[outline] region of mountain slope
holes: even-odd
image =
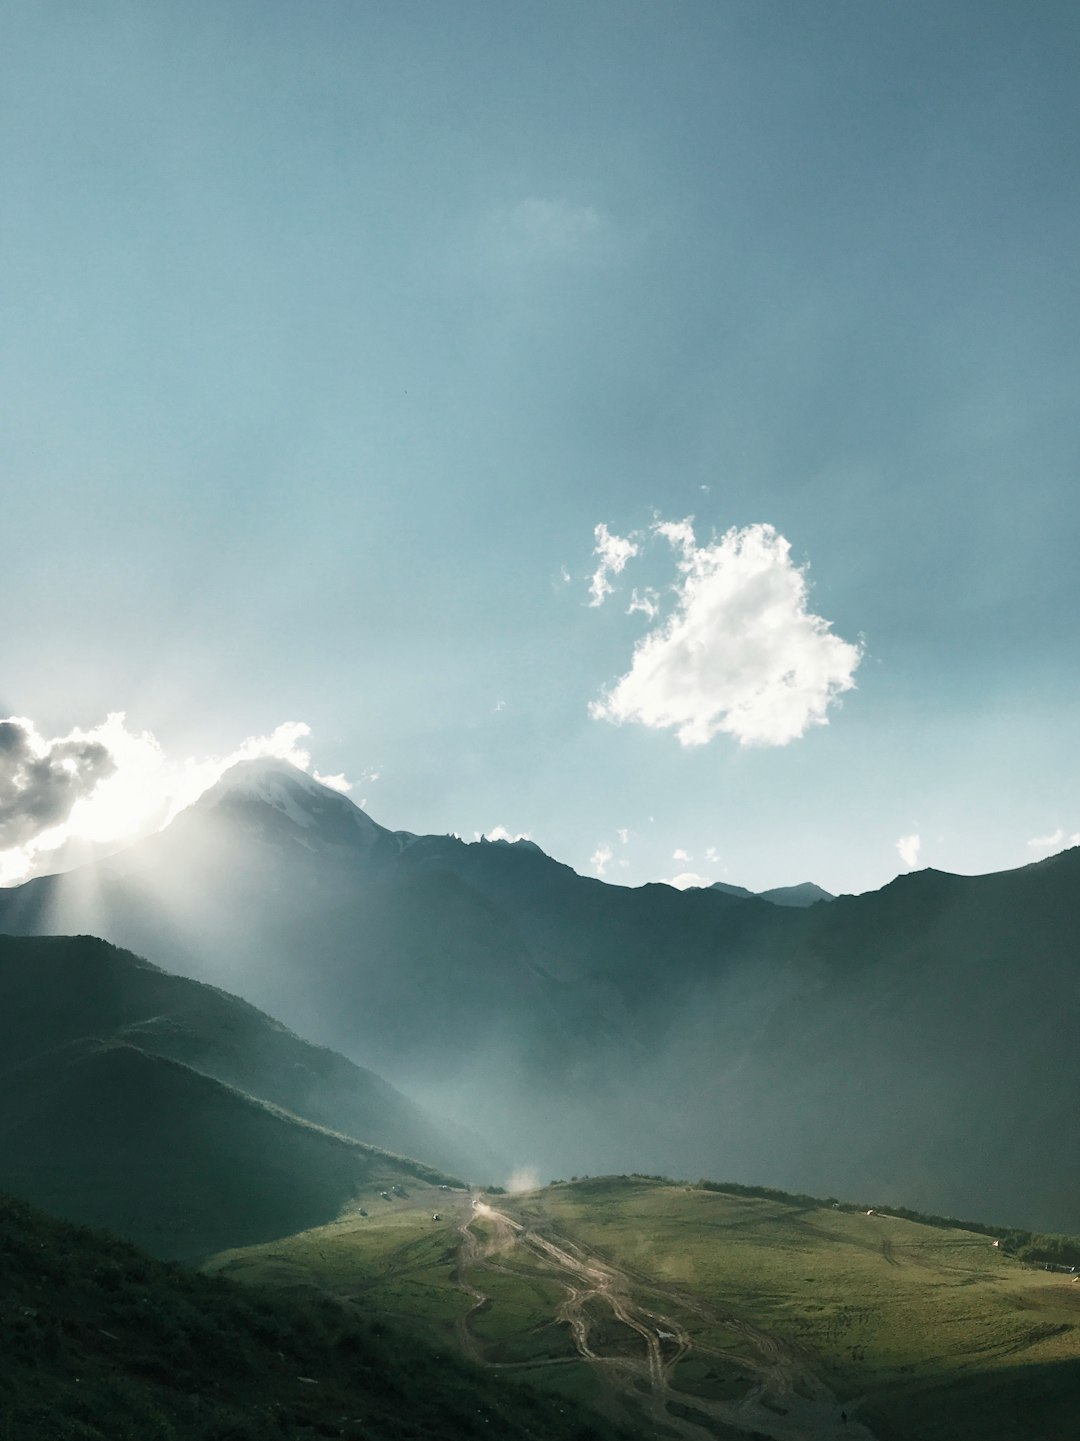
[[[70,1219],[113,1229],[166,1256],[194,1256],[241,1240],[268,1239],[330,1220],[365,1187],[440,1173],[355,1139],[356,1132],[454,1155],[444,1131],[391,1087],[332,1053],[307,1044],[243,1002],[205,986],[177,978],[93,938],[0,938],[0,1185]],[[352,1129],[352,1137],[313,1122],[318,1116]]]
[[[128,1044],[146,1053],[180,1062],[198,1072],[322,1126],[383,1149],[414,1156],[452,1171],[489,1170],[496,1162],[478,1138],[449,1123],[437,1121],[378,1076],[322,1046],[312,1045],[235,995],[166,972],[147,961],[91,937],[22,939],[0,935],[0,1057],[4,1066],[15,1065],[51,1048],[86,1038]]]
[[[0,1106],[0,1186],[67,1219],[115,1231],[163,1256],[190,1260],[222,1246],[272,1239],[330,1221],[374,1178],[387,1185],[412,1177],[417,1166],[299,1120],[179,1064],[128,1046],[85,1043],[63,1048],[3,1072],[4,1090]]]

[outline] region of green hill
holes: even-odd
[[[18,1064],[64,1044],[89,1038],[132,1045],[147,1053],[172,1060],[323,1127],[400,1154],[423,1157],[429,1163],[456,1172],[498,1173],[499,1165],[479,1139],[458,1126],[436,1120],[378,1076],[329,1049],[309,1043],[245,1001],[215,987],[169,973],[135,955],[89,936],[29,938],[0,936],[0,1067]]]
[[[218,1256],[210,1268],[260,1285],[308,1286],[360,1300],[371,1313],[404,1320],[500,1370],[587,1400],[614,1418],[726,1438],[874,1438],[884,1441],[1073,1441],[1080,1374],[1080,1284],[1071,1273],[1024,1264],[986,1234],[793,1197],[748,1195],[714,1188],[626,1177],[564,1183],[516,1196],[490,1196],[477,1207],[466,1197],[451,1197],[433,1223],[426,1197],[266,1246]]]
[[[90,938],[0,939],[0,1186],[69,1219],[115,1230],[163,1256],[193,1259],[225,1246],[264,1241],[332,1220],[365,1187],[451,1179],[443,1173],[328,1129],[198,1069],[211,1066],[277,1095],[318,1094],[319,1072],[337,1078],[339,1112],[354,1120],[364,1107],[384,1100],[383,1133],[402,1117],[416,1126],[408,1101],[346,1061],[305,1043],[243,1003],[210,988],[164,974],[145,962]]]
[[[126,1243],[51,1219],[0,1195],[0,1435],[7,1441],[306,1441],[310,1438],[363,1438],[374,1441],[618,1441],[616,1432],[599,1419],[463,1364],[443,1349],[439,1354],[384,1324],[365,1319],[314,1293],[297,1299],[256,1293],[157,1261]]]

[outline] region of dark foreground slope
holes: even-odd
[[[155,1261],[130,1245],[62,1223],[0,1195],[0,1435],[13,1441],[299,1441],[303,1438],[364,1437],[371,1441],[463,1441],[480,1437],[493,1441],[616,1441],[616,1430],[564,1399],[552,1400],[469,1367],[454,1358],[320,1298],[271,1297]]]

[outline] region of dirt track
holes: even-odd
[[[510,1364],[489,1362],[470,1322],[492,1303],[481,1289],[484,1269],[515,1274],[513,1256],[519,1246],[529,1253],[533,1275],[536,1264],[567,1293],[554,1318],[568,1326],[579,1359],[594,1368],[609,1388],[630,1397],[656,1427],[655,1435],[680,1436],[689,1441],[717,1441],[707,1422],[776,1441],[874,1441],[871,1431],[856,1421],[841,1422],[841,1406],[792,1348],[734,1316],[710,1308],[694,1297],[662,1288],[603,1260],[584,1246],[558,1234],[545,1220],[542,1228],[524,1225],[477,1196],[471,1199],[459,1225],[460,1242],[456,1272],[457,1283],[474,1303],[457,1327],[462,1348],[473,1360],[509,1371],[567,1364],[567,1357]],[[752,1387],[737,1401],[712,1400],[678,1390],[674,1384],[675,1367],[689,1355],[713,1356],[754,1376]],[[698,1318],[734,1331],[743,1343],[737,1350],[714,1351],[695,1342],[676,1317],[659,1308],[666,1300]],[[640,1344],[620,1347],[617,1355],[597,1338],[597,1313],[604,1310]],[[703,1425],[672,1412],[670,1402],[694,1409]],[[472,1227],[481,1218],[491,1234],[481,1240]]]

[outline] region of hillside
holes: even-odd
[[[436,1127],[385,1083],[302,1041],[235,998],[165,974],[142,960],[90,938],[0,939],[0,1186],[73,1220],[111,1228],[166,1256],[193,1257],[227,1245],[272,1238],[330,1220],[372,1179],[384,1186],[440,1173],[318,1125],[274,1103],[279,1097],[375,1132],[426,1140]],[[251,1091],[218,1078],[224,1072]]]
[[[0,926],[18,932],[95,929],[176,969],[234,990],[490,1139],[514,1166],[533,1165],[545,1172],[648,1170],[682,1175],[713,1171],[806,1191],[877,1195],[887,1202],[1051,1230],[1080,1230],[1080,1154],[1065,1144],[1080,1087],[1080,1004],[1074,938],[1080,925],[1080,850],[1002,875],[963,877],[925,871],[903,876],[877,892],[796,907],[713,889],[681,892],[660,883],[631,889],[577,875],[530,843],[478,843],[386,830],[339,795],[285,766],[255,763],[238,769],[158,836],[107,862],[0,893]]]
[[[556,1402],[433,1351],[401,1332],[313,1294],[291,1298],[257,1293],[159,1262],[126,1243],[54,1220],[0,1195],[0,1434],[11,1441],[303,1441],[317,1437],[363,1437],[370,1441],[457,1441],[497,1436],[508,1441],[618,1441],[615,1430],[564,1400]]]
[[[433,1224],[425,1208],[402,1202],[266,1248],[226,1253],[210,1263],[212,1269],[270,1289],[308,1284],[360,1302],[372,1313],[405,1319],[427,1336],[454,1337],[463,1353],[511,1375],[581,1398],[614,1416],[691,1438],[840,1441],[1070,1441],[1075,1434],[1075,1401],[1080,1375],[1080,1286],[1071,1274],[1022,1265],[984,1234],[794,1197],[749,1195],[639,1176],[577,1180],[514,1196],[460,1197]]]
[[[222,990],[168,973],[146,960],[90,937],[25,939],[0,935],[0,1053],[4,1065],[17,1065],[57,1046],[84,1039],[118,1042],[181,1064],[316,1124],[381,1148],[422,1158],[453,1171],[495,1173],[500,1165],[479,1138],[448,1122],[434,1118],[371,1071],[322,1046],[314,1046],[241,999]]]

